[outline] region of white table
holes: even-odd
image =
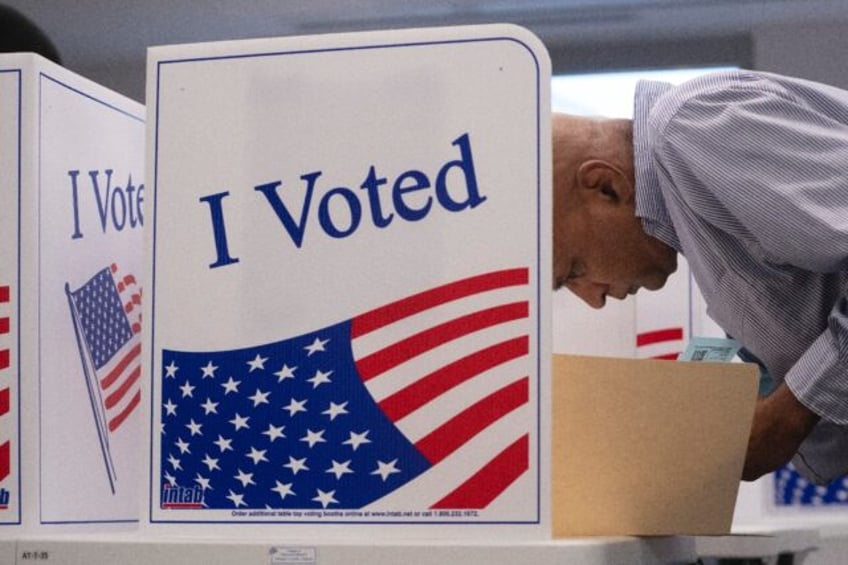
[[[171,563],[183,565],[339,565],[433,565],[460,564],[513,565],[517,563],[532,563],[536,565],[551,565],[690,564],[697,561],[694,538],[681,537],[633,538],[586,538],[540,542],[449,542],[437,541],[393,542],[370,545],[362,542],[337,544],[326,542],[282,543],[232,540],[210,541],[153,538],[127,534],[119,536],[78,536],[19,539],[14,550],[17,561],[6,559],[9,542],[0,542],[0,563],[15,563],[19,565],[157,565]]]
[[[761,563],[765,565],[789,564],[800,565],[814,551],[818,549],[821,543],[819,529],[814,527],[778,527],[763,525],[735,529],[729,536],[695,537],[696,550],[705,565],[718,562],[725,563],[741,562],[748,563]]]

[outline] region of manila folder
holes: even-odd
[[[553,532],[555,537],[598,535],[721,535],[729,533],[758,390],[758,371],[755,364],[680,362],[554,355],[552,382],[552,440]]]

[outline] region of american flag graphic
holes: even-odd
[[[134,276],[121,274],[115,263],[95,273],[91,279],[74,292],[66,285],[68,297],[95,422],[111,486],[114,494],[115,473],[109,446],[109,436],[121,427],[140,404],[141,348],[140,338],[141,324],[141,290]]]
[[[527,267],[481,274],[423,291],[328,327],[272,343],[227,351],[193,352],[163,350],[161,373],[161,508],[252,509],[361,509],[379,500],[384,505],[422,504],[426,508],[484,509],[530,468],[530,431],[536,421],[531,410],[530,328]],[[202,491],[202,502],[180,504],[168,494],[173,489]]]
[[[668,327],[643,331],[637,334],[636,338],[637,354],[637,358],[643,359],[648,358],[652,359],[671,360],[676,360],[683,349],[684,331],[682,327]]]
[[[774,504],[779,507],[848,507],[848,475],[833,480],[827,485],[815,485],[802,476],[791,463],[774,472]]]
[[[13,428],[11,419],[11,389],[10,382],[11,376],[9,371],[11,364],[10,339],[11,323],[11,295],[10,286],[0,285],[0,484],[11,475],[11,462],[12,438],[10,433]],[[6,505],[0,505],[0,510],[6,509]]]

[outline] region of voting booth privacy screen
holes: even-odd
[[[547,536],[547,417],[543,402],[549,370],[550,218],[549,60],[537,38],[515,26],[483,26],[172,46],[150,49],[148,65],[148,200],[145,374],[153,396],[146,419],[151,441],[146,522],[168,529],[236,524],[419,524],[429,536],[438,524],[461,536],[480,524],[509,524],[509,534]]]
[[[33,54],[0,55],[0,341],[0,527],[0,535],[53,531],[66,527],[88,530],[136,526],[142,471],[139,465],[140,447],[146,443],[141,433],[141,293],[145,115],[144,107]]]

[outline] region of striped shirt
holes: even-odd
[[[776,383],[784,381],[801,402],[823,418],[792,461],[802,473],[819,484],[848,471],[848,92],[821,84],[764,73],[735,71],[708,75],[676,87],[664,83],[642,82],[636,89],[634,121],[634,153],[636,169],[636,212],[647,232],[683,253],[706,300],[710,317],[760,359]]]

